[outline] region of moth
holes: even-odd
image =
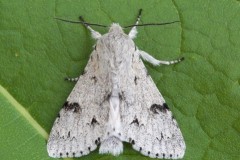
[[[137,34],[136,26],[140,26],[139,22],[142,10],[140,9],[135,25],[125,27],[132,27],[129,33],[125,34],[121,26],[114,22],[107,33],[103,35],[91,28],[90,25],[98,25],[85,22],[81,16],[81,22],[75,22],[84,24],[90,31],[93,38],[97,40],[96,44],[85,69],[84,74],[77,78],[66,78],[71,81],[78,81],[64,104],[53,125],[47,144],[47,149],[49,156],[56,158],[73,157],[80,157],[88,154],[99,146],[99,153],[104,154],[110,154],[117,156],[123,152],[123,142],[131,143],[132,147],[143,155],[155,158],[177,159],[184,156],[186,146],[181,132],[176,121],[164,99],[149,74],[141,59],[142,59],[156,66],[161,65],[168,65],[177,63],[183,60],[183,58],[171,61],[166,61],[158,60],[138,48],[133,41]],[[162,24],[143,24],[146,25],[163,25]],[[164,23],[167,24],[176,22]]]

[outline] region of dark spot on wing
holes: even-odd
[[[71,153],[73,154],[73,157],[75,157],[75,152]]]
[[[166,103],[163,103],[163,105],[157,104],[152,104],[151,108],[150,106],[150,111],[151,111],[155,114],[159,114],[159,111],[165,113],[166,113],[167,109],[168,111],[169,109]]]
[[[58,113],[57,117],[60,118],[60,114]]]
[[[139,126],[139,122],[137,118],[136,117],[135,115],[135,119],[129,124],[132,125],[130,124],[134,124],[138,126]]]
[[[67,101],[63,104],[63,108],[67,108],[69,106],[69,102]]]
[[[62,157],[62,153],[60,151],[60,157]]]
[[[71,141],[76,140],[76,137],[74,135],[71,139]]]
[[[74,108],[74,113],[78,113],[81,109],[78,103],[72,103],[72,107]]]
[[[95,84],[97,81],[97,80],[96,76],[92,76],[94,77],[90,77],[92,78],[90,79],[94,81]]]
[[[135,75],[134,81],[135,85],[137,85],[137,81],[138,79]]]
[[[68,137],[69,139],[70,135],[70,132],[69,130],[67,138]]]
[[[148,151],[148,155],[150,155],[150,153],[152,152]]]
[[[161,131],[161,139],[164,139],[163,133]]]
[[[110,98],[112,94],[113,93],[108,93],[106,97],[107,102]]]
[[[91,151],[91,147],[88,147],[88,150]]]
[[[123,91],[121,92],[120,92],[119,96],[121,100],[126,100],[125,92]]]
[[[135,143],[134,139],[133,141],[132,139],[131,144],[134,145]]]
[[[95,144],[97,145],[98,144],[98,140],[95,140]]]
[[[132,54],[132,63],[134,60],[134,54]]]
[[[67,101],[66,101],[63,106],[63,107],[65,110],[66,111],[70,111],[71,109],[74,113],[78,113],[82,110],[81,109],[80,105],[76,102],[70,103]]]
[[[99,122],[95,119],[97,118],[93,117],[91,123],[92,126],[99,125]]]
[[[122,100],[123,100],[123,97],[121,93],[119,93],[119,99]]]
[[[67,157],[69,154],[67,151],[66,153]]]
[[[140,146],[139,151],[142,151],[142,147],[141,148]]]
[[[111,93],[106,93],[105,92],[104,97],[103,101],[99,104],[102,105],[103,102],[108,101],[109,101],[110,97],[111,97]]]
[[[165,103],[163,103],[163,105],[164,109],[170,110],[169,109],[169,108],[167,104]]]

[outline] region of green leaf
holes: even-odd
[[[240,147],[240,107],[239,103],[240,91],[240,8],[239,1],[227,0],[205,0],[199,1],[195,0],[189,1],[178,0],[166,1],[158,1],[154,0],[142,1],[135,0],[129,1],[92,0],[72,1],[29,1],[0,0],[0,72],[0,115],[0,149],[0,158],[5,159],[50,159],[47,154],[46,147],[47,135],[50,131],[55,118],[74,85],[64,81],[64,77],[77,77],[83,71],[91,52],[94,42],[90,36],[89,31],[82,26],[58,21],[52,18],[59,17],[77,21],[80,14],[89,22],[109,25],[113,22],[118,22],[123,26],[133,24],[139,8],[143,8],[143,13],[141,23],[156,22],[167,22],[175,20],[180,20],[179,24],[160,26],[138,27],[139,34],[135,41],[138,47],[159,59],[171,60],[184,55],[186,61],[173,66],[166,66],[154,67],[148,63],[145,63],[149,72],[171,109],[179,124],[186,142],[187,149],[184,159],[188,160],[209,159],[240,159],[239,151]],[[81,159],[115,159],[119,160],[126,159],[150,159],[133,150],[129,144],[125,144],[124,153],[117,158],[110,155],[99,155],[97,150]],[[108,31],[104,28],[93,27],[102,34]]]

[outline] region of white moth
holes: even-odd
[[[113,23],[110,28],[108,33],[102,35],[91,28],[86,22],[82,22],[91,32],[93,38],[97,40],[94,51],[92,53],[85,69],[85,73],[78,78],[68,79],[77,82],[55,121],[48,140],[47,149],[50,156],[55,158],[74,157],[80,157],[88,154],[93,151],[100,145],[99,153],[109,153],[116,156],[123,152],[123,142],[127,142],[131,143],[133,148],[144,155],[154,158],[176,159],[184,156],[186,146],[181,132],[178,125],[161,94],[158,90],[151,77],[149,76],[141,58],[155,65],[163,64],[167,65],[180,62],[183,58],[172,61],[161,61],[154,58],[147,53],[138,49],[132,39],[136,37],[137,32],[136,27],[140,19],[141,9],[138,18],[135,24],[128,35],[124,33],[119,24]]]

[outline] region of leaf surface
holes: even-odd
[[[184,159],[188,160],[211,159],[239,159],[240,139],[240,107],[239,103],[240,91],[240,8],[239,1],[228,0],[178,1],[158,1],[154,0],[144,1],[133,0],[129,1],[92,0],[74,1],[69,0],[47,1],[32,1],[28,0],[22,1],[0,0],[0,72],[0,139],[0,157],[4,159],[50,159],[47,154],[46,147],[47,135],[50,131],[57,114],[75,84],[63,81],[65,77],[77,77],[83,72],[94,44],[89,32],[82,26],[58,21],[53,18],[58,17],[76,21],[80,15],[84,16],[85,20],[89,22],[109,25],[113,22],[117,22],[124,26],[134,24],[139,9],[143,7],[143,15],[140,23],[165,22],[180,20],[179,24],[160,26],[138,27],[139,34],[135,40],[137,46],[158,59],[169,60],[184,56],[186,60],[178,65],[154,67],[148,63],[145,64],[149,72],[171,109],[179,124],[186,142],[187,149]],[[100,160],[114,159],[118,160],[129,159],[150,159],[133,150],[129,144],[125,144],[124,153],[117,158],[110,155],[99,155],[98,150],[80,159],[96,159]],[[106,33],[108,29],[95,27],[93,28],[101,33]]]

